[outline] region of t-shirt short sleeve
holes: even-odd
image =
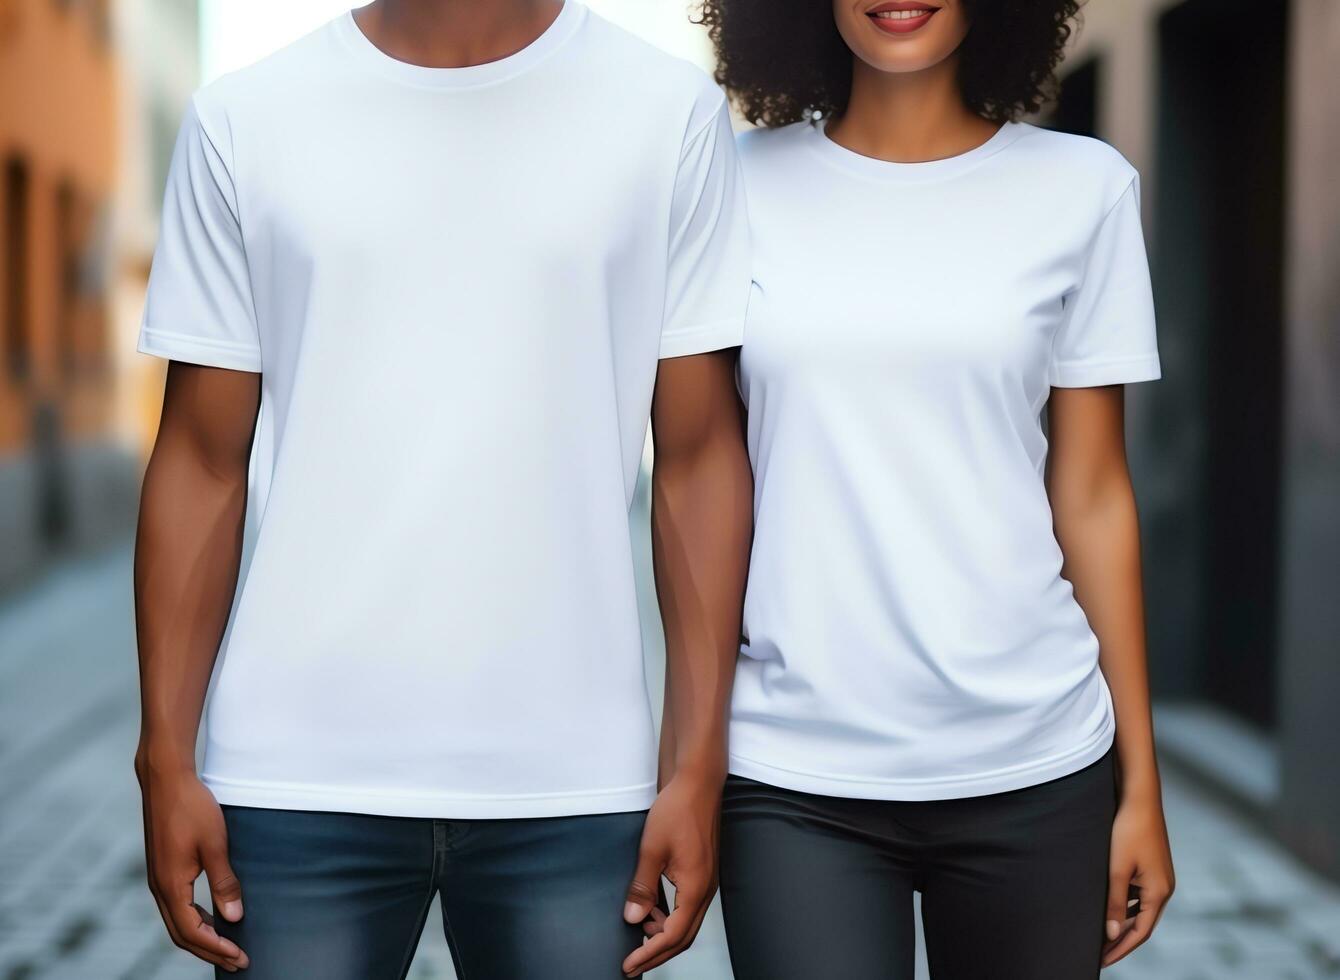
[[[713,113],[696,132],[691,132],[682,149],[672,203],[666,296],[660,347],[661,358],[679,357],[737,346],[743,342],[744,318],[750,287],[748,222],[741,174],[727,108],[723,98]]]
[[[1049,379],[1055,387],[1089,387],[1154,380],[1160,377],[1152,293],[1147,257],[1140,221],[1138,178],[1134,176],[1106,215],[1089,245],[1079,286],[1064,298],[1064,318],[1053,343]]]
[[[143,353],[197,364],[259,373],[262,363],[255,312],[238,211],[236,191],[224,151],[207,131],[194,100],[181,127],[168,176],[159,241],[153,260],[138,348]]]

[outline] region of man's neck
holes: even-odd
[[[562,0],[376,0],[355,12],[356,23],[370,41],[390,57],[419,66],[441,68],[469,67],[499,60],[527,47],[553,23],[562,7]]]

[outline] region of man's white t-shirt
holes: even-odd
[[[927,800],[981,795],[1030,786],[1077,770],[1105,754],[1113,738],[1113,715],[1093,633],[1065,578],[1043,477],[1047,448],[1041,417],[1051,388],[1131,383],[1159,377],[1150,284],[1133,169],[1109,146],[1013,123],[971,153],[925,164],[894,164],[863,157],[835,144],[814,124],[797,125],[741,137],[753,233],[755,289],[740,363],[756,482],[756,528],[730,734],[732,772],[799,791],[870,799]]]
[[[698,69],[664,55],[569,0],[548,31],[516,55],[476,67],[432,70],[388,58],[346,15],[268,59],[198,92],[176,146],[139,349],[178,360],[263,374],[248,524],[255,543],[211,696],[203,777],[220,802],[249,806],[464,818],[547,816],[645,809],[654,796],[655,749],[642,660],[628,520],[659,359],[739,345],[749,290],[747,226],[737,158],[723,96]]]

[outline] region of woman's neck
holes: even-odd
[[[957,80],[957,58],[949,58],[923,71],[907,73],[881,72],[855,58],[851,95],[845,112],[827,125],[827,137],[861,155],[892,162],[911,163],[944,159],[969,151],[990,139],[1000,126],[973,113],[962,100]]]
[[[563,6],[559,0],[377,0],[355,13],[358,26],[376,46],[396,59],[425,67],[455,68],[479,65],[506,57],[529,45],[551,25]]]

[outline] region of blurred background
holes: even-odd
[[[1109,140],[1139,168],[1160,316],[1165,380],[1130,392],[1130,446],[1144,526],[1153,674],[1179,890],[1154,941],[1107,975],[1123,980],[1302,980],[1340,975],[1340,424],[1340,3],[1327,0],[1091,0],[1048,125]],[[341,0],[0,0],[0,980],[197,978],[209,972],[169,945],[144,885],[137,795],[130,767],[137,717],[129,561],[139,476],[156,424],[164,366],[133,351],[167,163],[185,101],[200,83],[255,60],[343,11]],[[669,50],[711,67],[705,37],[688,22],[683,0],[591,0],[594,9]],[[663,980],[729,980],[724,944],[715,912],[694,950],[657,974]],[[443,941],[431,918],[412,978],[452,977]],[[654,599],[644,587],[648,673],[658,688],[661,653]],[[645,487],[632,516],[644,571],[647,553]]]

